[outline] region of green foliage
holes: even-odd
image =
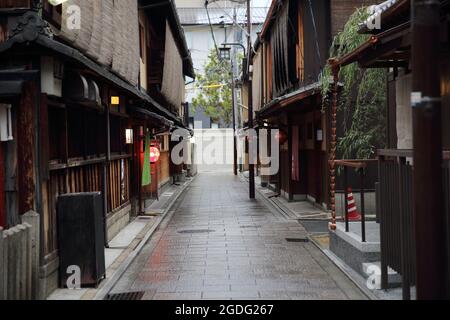
[[[209,55],[204,70],[204,74],[197,74],[197,85],[199,92],[196,97],[192,100],[192,107],[194,111],[203,110],[207,116],[211,117],[213,122],[219,122],[221,121],[227,125],[232,124],[232,96],[231,83],[232,79],[231,70],[231,63],[228,61],[220,61],[217,56],[216,51],[212,50]]]
[[[386,141],[386,73],[384,69],[361,69],[356,62],[341,68],[339,76],[339,80],[343,86],[337,111],[344,112],[343,121],[344,137],[338,138],[338,154],[345,159],[367,159],[373,156],[376,148],[384,148]],[[343,30],[334,39],[330,52],[330,57],[341,57],[357,48],[368,40],[368,35],[358,34],[359,23],[368,18],[368,11],[364,8],[360,8],[350,17]],[[322,75],[322,94],[324,98],[324,106],[329,105],[329,93],[331,74],[331,69],[328,64]]]

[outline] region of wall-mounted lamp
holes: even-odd
[[[111,105],[120,105],[120,97],[118,96],[111,96]]]
[[[126,144],[132,144],[134,143],[133,134],[133,129],[126,129],[125,132]]]
[[[316,134],[317,140],[318,142],[322,142],[324,140],[323,131],[322,129],[318,129]]]

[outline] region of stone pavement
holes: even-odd
[[[48,298],[48,300],[90,300],[94,298],[99,291],[104,290],[103,288],[111,285],[109,283],[117,271],[121,269],[123,263],[133,252],[149,235],[147,235],[158,223],[162,219],[162,215],[180,195],[191,179],[186,182],[175,185],[170,185],[165,188],[158,200],[149,200],[146,209],[147,216],[141,216],[137,217],[132,221],[109,242],[109,248],[105,248],[106,281],[101,282],[99,288],[74,290],[64,289],[56,289]]]
[[[277,212],[270,211],[260,199],[253,201],[248,200],[248,185],[232,175],[221,173],[202,173],[193,182],[182,197],[176,202],[173,210],[122,277],[110,293],[145,291],[144,299],[250,299],[366,299],[363,293],[319,250],[311,243],[304,242],[307,236],[306,230],[298,222],[286,219]],[[289,242],[285,239],[296,239],[298,242]]]

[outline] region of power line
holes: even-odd
[[[209,13],[208,6],[208,0],[206,0],[205,3],[205,7],[208,19],[208,23],[210,27],[210,29],[214,44],[216,52],[218,59],[220,59],[218,46],[216,41],[214,32]]]

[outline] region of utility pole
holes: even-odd
[[[251,33],[252,29],[251,20],[251,0],[247,0],[247,23],[248,51],[248,115],[248,126],[251,131],[254,127],[253,112],[253,104],[252,97],[253,99],[252,80],[253,74],[252,44]],[[253,157],[250,153],[249,162],[249,195],[250,199],[255,199],[255,166],[253,162],[256,157]],[[249,152],[252,152],[254,148],[249,148]],[[255,140],[250,142],[255,143]]]
[[[235,80],[237,65],[237,61],[236,57],[237,51],[235,47],[233,47],[232,60],[232,90],[233,124],[233,130],[234,152],[233,158],[234,160],[234,175],[237,176],[238,174],[238,162],[237,141],[237,127],[236,122],[237,104],[236,89]],[[236,33],[235,26],[238,25],[236,8],[233,8],[233,23],[232,27],[233,37],[233,41],[236,42]]]
[[[413,75],[412,92],[414,155],[414,206],[416,231],[415,235],[416,249],[417,299],[445,299],[448,281],[447,274],[447,258],[444,209],[443,204],[442,169],[442,137],[440,85],[439,59],[440,37],[440,0],[413,0],[411,5],[412,33],[412,65]],[[426,195],[427,199],[423,199],[420,195]]]

